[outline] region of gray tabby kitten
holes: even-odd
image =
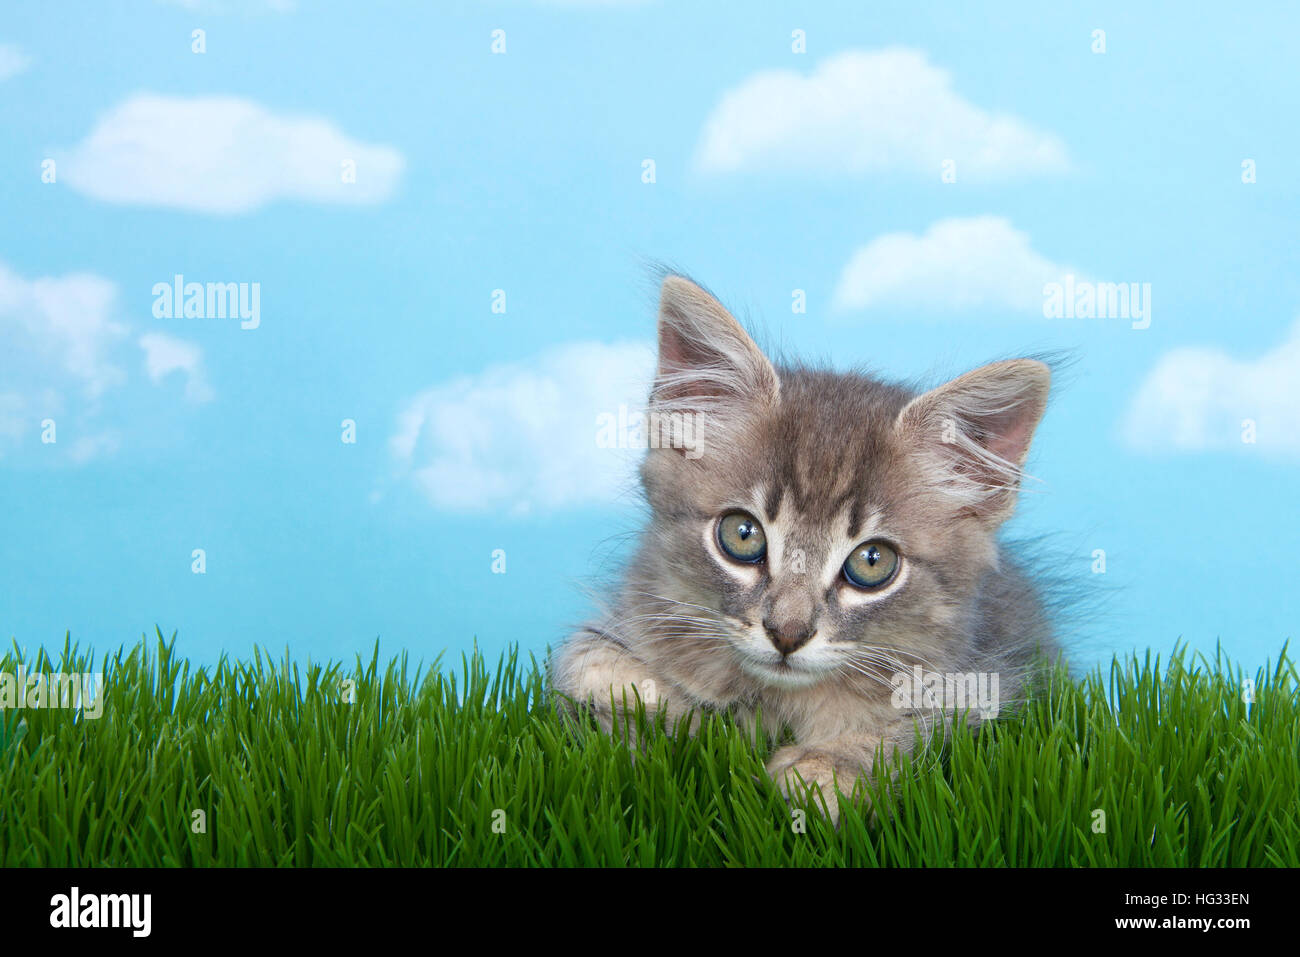
[[[833,819],[838,819],[837,788],[849,795],[857,778],[869,774],[878,753],[913,747],[916,722],[952,712],[951,699],[917,694],[917,675],[980,674],[994,677],[1002,701],[1023,697],[1038,652],[1054,658],[1056,647],[1041,599],[996,540],[999,527],[1012,513],[1030,440],[1047,402],[1051,374],[1042,362],[1024,359],[992,363],[922,395],[867,376],[772,364],[720,302],[688,279],[670,275],[662,284],[659,318],[659,362],[648,410],[676,425],[677,447],[650,448],[640,470],[652,517],[607,614],[570,638],[551,660],[552,684],[566,699],[593,709],[609,729],[615,707],[641,699],[674,720],[693,708],[729,710],[744,722],[761,706],[764,723],[792,730],[795,743],[774,753],[767,770],[788,798],[799,785],[818,788]]]

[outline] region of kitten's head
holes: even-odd
[[[670,275],[662,286],[659,320],[659,368],[649,407],[669,447],[652,448],[641,471],[652,511],[646,574],[659,597],[709,614],[716,653],[730,655],[743,672],[764,685],[802,687],[878,663],[934,660],[970,629],[975,594],[998,566],[997,529],[1012,513],[1030,440],[1045,407],[1051,377],[1045,364],[1027,359],[993,363],[921,395],[862,375],[772,365],[739,324],[712,296],[686,279]]]

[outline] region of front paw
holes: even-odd
[[[838,826],[840,798],[853,793],[856,780],[867,773],[865,769],[847,764],[828,752],[812,747],[792,746],[780,749],[767,764],[767,772],[787,801],[803,797],[812,807],[823,808],[831,823]]]

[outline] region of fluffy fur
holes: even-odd
[[[998,528],[1012,513],[1029,444],[1047,402],[1051,374],[1043,363],[1026,359],[993,363],[922,395],[872,377],[770,363],[737,321],[709,294],[684,277],[668,276],[662,285],[659,316],[659,368],[649,411],[694,417],[699,449],[651,448],[641,470],[652,517],[605,615],[571,637],[550,662],[553,687],[571,703],[593,709],[608,728],[622,702],[640,699],[675,720],[694,709],[727,709],[745,722],[761,707],[764,723],[786,726],[796,742],[775,752],[767,769],[786,795],[801,784],[818,788],[832,817],[838,817],[838,789],[848,795],[881,754],[913,747],[917,722],[932,730],[952,715],[941,702],[899,703],[897,682],[919,665],[928,674],[997,674],[1002,702],[1022,697],[1035,662],[1057,654],[1052,631],[1035,587],[997,540]],[[871,540],[889,543],[901,558],[888,584],[864,590],[845,578],[842,565],[856,547]],[[758,519],[768,548],[758,563],[736,562],[719,544],[720,517],[738,509]]]

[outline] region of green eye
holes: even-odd
[[[759,561],[766,555],[766,539],[762,526],[754,517],[744,512],[732,512],[723,516],[719,522],[717,532],[718,542],[723,551],[731,557],[741,562],[754,563]]]
[[[875,541],[864,543],[856,547],[844,564],[843,569],[845,577],[850,583],[862,588],[876,588],[886,583],[894,576],[899,564],[899,556],[893,548],[884,542]]]

